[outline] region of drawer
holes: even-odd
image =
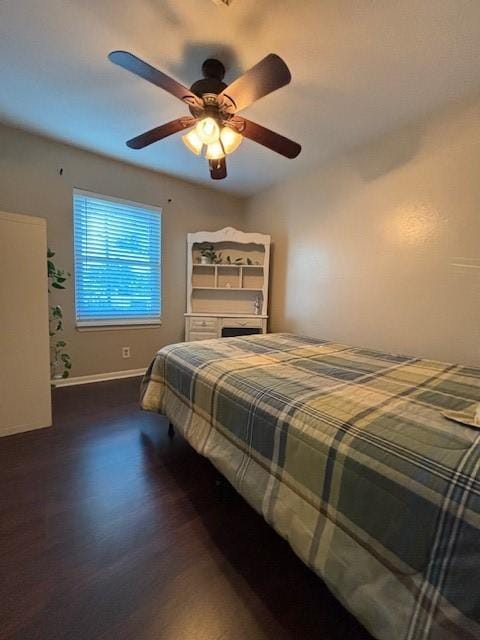
[[[215,339],[218,337],[216,332],[198,331],[190,331],[188,339],[190,341],[197,341],[211,339]]]
[[[217,318],[205,317],[191,317],[189,326],[191,331],[204,331],[217,332]]]
[[[221,319],[222,324],[220,325],[223,327],[228,327],[251,328],[262,328],[264,325],[264,320],[261,318],[229,318],[225,317]]]

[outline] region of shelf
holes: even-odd
[[[203,314],[207,317],[214,315],[220,317],[259,317],[253,312],[260,305],[261,315],[267,313],[268,295],[268,281],[270,246],[270,237],[262,234],[245,234],[230,227],[216,232],[200,232],[188,234],[188,282],[187,313]],[[218,259],[222,261],[211,264],[201,264],[202,250],[212,246]],[[225,259],[230,257],[230,263]]]
[[[231,318],[257,318],[266,319],[270,316],[267,315],[246,313],[211,312],[188,312],[183,314],[186,317],[217,317],[224,318],[222,317]]]
[[[252,269],[250,268],[259,269],[263,269],[263,265],[247,265],[243,264],[239,265],[233,264],[206,264],[194,263],[193,266],[195,268],[201,267],[199,268],[237,268]]]
[[[263,291],[263,288],[258,288],[236,287],[209,287],[193,286],[192,289],[194,290],[198,290],[221,291],[259,291],[259,292]]]

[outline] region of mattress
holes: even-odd
[[[197,452],[207,457],[240,493],[292,547],[299,557],[323,579],[332,592],[378,640],[472,640],[480,638],[480,591],[477,584],[480,571],[480,431],[446,420],[441,412],[447,409],[473,413],[480,398],[480,369],[407,356],[390,354],[289,334],[268,334],[170,345],[158,351],[142,383],[141,408],[166,415]]]

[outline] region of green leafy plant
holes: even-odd
[[[213,245],[209,245],[200,249],[200,253],[202,257],[207,258],[210,264],[220,264],[222,261],[222,253],[217,254],[214,249]]]
[[[51,359],[50,363],[52,379],[67,378],[69,377],[72,366],[71,356],[63,350],[68,344],[62,339],[58,339],[59,335],[63,330],[63,310],[61,306],[57,304],[49,305],[49,324],[50,346]],[[55,254],[49,247],[47,250],[47,258],[48,290],[50,294],[53,289],[60,290],[64,290],[66,281],[70,277],[70,273],[58,268],[52,260]]]

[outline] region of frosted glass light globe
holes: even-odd
[[[206,117],[198,122],[196,126],[196,131],[198,135],[203,143],[208,145],[219,141],[220,135],[220,129],[218,124],[213,117]]]
[[[229,154],[235,151],[241,143],[244,137],[229,127],[223,127],[221,131],[220,138],[222,144],[226,154]]]
[[[207,150],[205,154],[205,158],[209,160],[218,160],[224,157],[225,153],[221,144],[218,140],[217,142],[212,143],[207,146]]]
[[[189,150],[196,155],[200,155],[203,147],[203,143],[195,129],[192,129],[188,134],[182,136],[182,140]]]

